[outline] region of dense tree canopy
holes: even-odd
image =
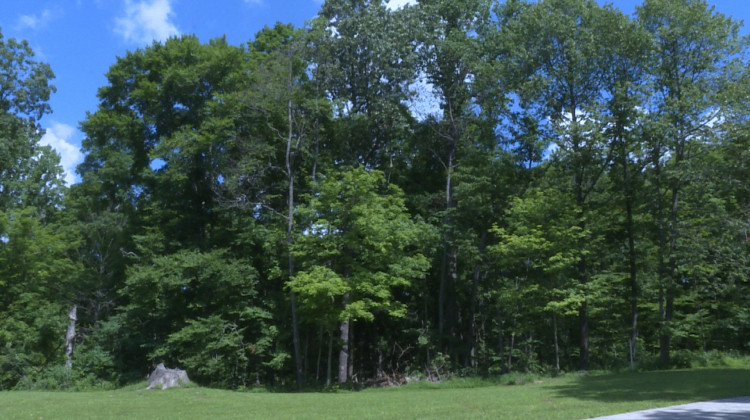
[[[698,351],[750,351],[750,235],[750,137],[746,40],[739,37],[740,23],[715,11],[703,0],[645,0],[633,17],[592,0],[426,0],[394,10],[377,1],[327,0],[306,29],[276,23],[236,47],[219,38],[204,43],[194,36],[173,37],[116,58],[98,95],[99,107],[82,120],[84,162],[77,168],[82,182],[66,188],[54,151],[39,145],[53,75],[24,42],[0,39],[0,320],[0,389],[108,386],[136,380],[161,362],[178,365],[200,384],[237,389],[257,385],[295,387],[399,382],[407,375],[439,380],[447,375],[685,366]]]
[[[67,291],[77,264],[66,255],[77,238],[75,234],[63,226],[60,208],[64,191],[64,183],[58,155],[50,148],[39,145],[42,133],[38,120],[51,110],[47,102],[54,88],[50,83],[54,76],[48,65],[36,61],[28,43],[13,39],[5,40],[0,32],[0,316],[4,320],[0,332],[0,389],[5,389],[38,374],[46,367],[62,361],[65,354],[59,351],[64,338],[64,314],[72,297]]]

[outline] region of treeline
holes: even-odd
[[[422,0],[416,5],[392,11],[379,1],[328,0],[305,29],[279,24],[264,29],[244,45],[234,46],[219,38],[204,44],[192,35],[175,38],[118,57],[98,94],[99,106],[82,121],[84,161],[78,168],[81,182],[65,188],[55,153],[38,143],[53,76],[24,43],[0,40],[0,84],[0,389],[100,386],[141,379],[158,363],[182,367],[201,384],[231,388],[254,386],[321,386],[336,383],[398,382],[406,375],[437,379],[456,374],[681,366],[688,351],[747,351],[750,323],[750,183],[750,123],[746,40],[739,36],[740,24],[698,0],[646,0],[631,17],[593,0],[488,1]]]

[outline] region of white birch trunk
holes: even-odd
[[[72,361],[73,357],[74,347],[76,332],[75,330],[77,317],[77,305],[74,304],[70,306],[69,314],[68,315],[69,323],[66,335],[66,342],[65,346],[66,352],[66,368],[72,368]]]

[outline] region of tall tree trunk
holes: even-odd
[[[350,381],[353,381],[355,377],[354,374],[354,348],[355,350],[354,342],[352,338],[353,334],[352,330],[354,325],[350,318],[348,329],[349,342],[348,347],[348,377]]]
[[[72,368],[72,361],[73,357],[76,333],[77,309],[77,305],[74,304],[70,306],[68,315],[69,323],[66,334],[66,342],[65,346],[66,352],[66,366],[68,369]]]
[[[664,332],[662,344],[662,351],[664,352],[662,360],[665,366],[671,365],[671,342],[672,330],[671,332],[673,318],[674,296],[674,288],[672,284],[673,280],[670,279],[670,284],[668,284],[665,293],[665,312],[664,319],[666,328]]]
[[[441,266],[441,271],[439,289],[438,316],[439,331],[442,337],[449,328],[449,320],[447,299],[451,299],[451,281],[455,276],[455,264],[453,260],[456,255],[454,247],[452,219],[451,213],[453,206],[453,186],[452,182],[454,159],[454,153],[452,150],[449,154],[446,170],[447,171],[445,192],[446,196],[445,205],[446,216],[444,218],[443,223],[445,231],[443,241],[443,252]]]
[[[332,367],[332,363],[333,341],[333,333],[329,330],[328,339],[328,351],[327,358],[326,383],[326,387],[331,387]]]
[[[350,320],[347,320],[340,323],[340,332],[341,348],[339,353],[338,370],[338,384],[345,384],[349,377],[349,338]],[[347,292],[344,296],[345,305],[348,301],[349,295]]]
[[[508,358],[507,367],[508,371],[512,371],[513,356],[515,344],[515,339],[517,324],[518,309],[516,308],[515,312],[513,316],[513,328],[511,332],[508,354]]]
[[[477,338],[477,325],[476,320],[477,308],[479,303],[478,294],[478,290],[481,279],[481,260],[475,264],[473,276],[470,313],[469,324],[471,345],[467,364],[473,368],[476,368]],[[484,251],[488,229],[484,229],[480,239],[479,248],[480,256]]]
[[[657,263],[659,327],[659,335],[660,357],[659,362],[661,366],[668,366],[670,362],[670,335],[669,335],[665,309],[665,293],[669,280],[666,270],[665,256],[666,246],[666,223],[664,219],[661,178],[661,144],[657,143],[652,159],[654,166],[654,183],[656,193],[657,207],[658,246],[657,253]]]
[[[296,379],[298,388],[301,388],[304,382],[303,375],[302,365],[298,322],[298,317],[296,305],[296,296],[294,292],[290,292],[291,309],[292,315],[293,342],[295,357]]]
[[[579,366],[581,370],[589,370],[589,334],[588,317],[587,296],[585,296],[579,309],[580,337]],[[586,232],[586,227],[587,213],[585,208],[586,200],[584,172],[585,168],[577,167],[574,171],[574,183],[575,197],[579,212],[577,225],[581,232]],[[588,282],[587,263],[585,254],[580,257],[577,267],[578,275],[580,283],[585,286]],[[575,96],[571,95],[571,102],[570,106],[571,120],[573,126],[577,125],[577,112],[578,108],[576,103]],[[579,156],[582,141],[577,134],[573,134],[573,151],[575,156]],[[579,252],[583,252],[586,248],[586,239],[581,237],[578,242],[578,248]]]
[[[470,351],[469,351],[465,365],[468,367],[476,368],[477,337],[476,315],[478,302],[478,287],[479,283],[481,266],[477,262],[474,269],[472,285],[471,305],[470,310],[469,325]]]
[[[560,372],[559,349],[558,336],[558,332],[557,317],[554,311],[552,315],[553,320],[554,340],[555,358],[555,362],[556,372],[558,373]]]
[[[618,122],[616,130],[619,133],[615,140],[619,143],[620,162],[622,173],[626,216],[625,227],[625,231],[628,243],[628,264],[630,291],[631,323],[631,333],[628,341],[629,345],[630,369],[634,370],[638,332],[638,299],[640,292],[637,277],[637,258],[635,246],[635,224],[633,218],[633,212],[634,194],[632,182],[630,178],[630,174],[626,141],[623,135],[625,130],[624,124]]]
[[[587,302],[585,298],[579,310],[580,332],[580,370],[589,370],[589,337],[588,314]]]
[[[323,348],[323,329],[322,324],[319,328],[318,337],[318,351],[316,361],[316,373],[315,377],[316,383],[319,383],[320,377],[320,370]]]
[[[674,301],[676,290],[676,283],[677,263],[676,259],[678,211],[679,195],[680,189],[679,185],[675,185],[672,190],[671,205],[671,220],[669,232],[669,261],[667,269],[669,274],[668,281],[665,292],[665,310],[664,317],[665,327],[662,350],[667,353],[663,355],[662,361],[666,367],[671,363],[670,353],[671,349],[672,322],[674,315]],[[676,155],[676,168],[680,167],[680,163],[682,156],[682,147],[678,147]]]
[[[294,263],[292,251],[293,242],[294,210],[294,178],[292,148],[294,124],[293,115],[293,102],[291,96],[293,88],[293,81],[292,58],[290,54],[289,61],[289,90],[290,97],[287,103],[288,130],[286,144],[285,164],[288,183],[287,234],[288,270],[289,280],[294,276]],[[302,388],[304,380],[303,376],[302,357],[300,346],[299,325],[295,293],[291,290],[290,295],[290,300],[292,320],[293,343],[297,385],[298,389]]]
[[[587,296],[584,296],[583,301],[579,309],[580,335],[580,360],[579,358],[580,369],[585,371],[589,369],[589,336],[588,307]],[[578,274],[581,284],[585,286],[588,282],[587,261],[585,256],[582,256],[578,264]],[[581,221],[578,223],[582,233],[585,231],[585,214],[583,211],[583,204],[584,200],[582,194],[579,197],[579,203],[581,210]],[[584,251],[585,245],[583,238],[579,244],[579,249]]]
[[[507,373],[507,370],[505,362],[504,353],[505,349],[504,348],[504,335],[502,325],[502,315],[499,309],[497,314],[498,336],[498,354],[501,365],[501,373]]]
[[[626,196],[626,228],[628,240],[628,245],[630,292],[631,320],[631,335],[629,340],[630,360],[630,364],[631,370],[634,370],[634,364],[636,353],[636,348],[638,333],[638,297],[640,292],[637,277],[637,272],[635,242],[632,202],[633,198],[631,192],[628,177],[627,164],[625,161],[624,169]]]

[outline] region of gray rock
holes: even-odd
[[[161,389],[164,390],[171,387],[180,386],[180,384],[188,384],[190,381],[185,370],[177,369],[170,369],[165,367],[163,363],[161,363],[156,368],[152,374],[148,377],[149,386],[145,389],[149,390],[161,385]]]

